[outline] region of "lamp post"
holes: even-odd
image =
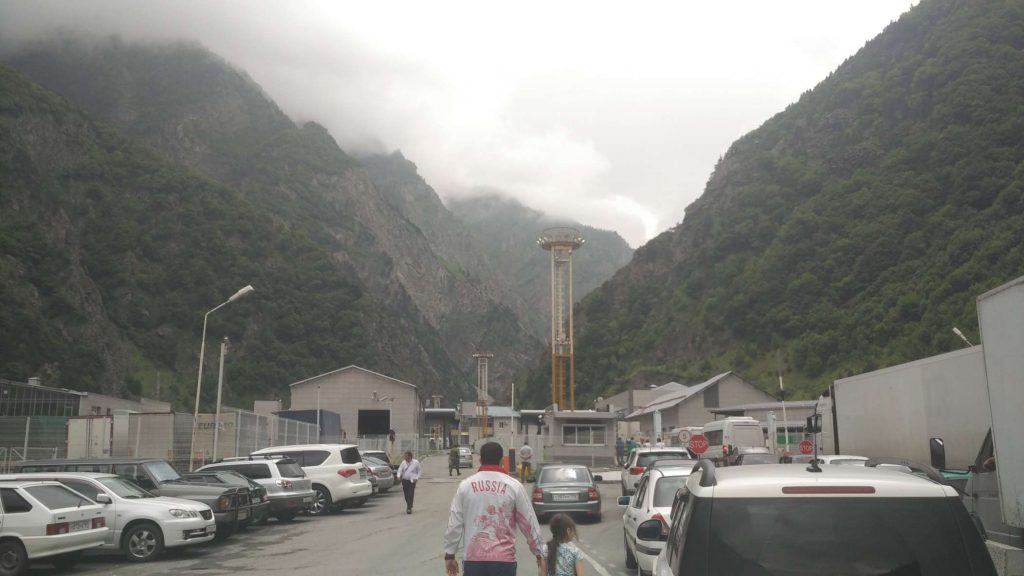
[[[194,415],[193,419],[189,457],[189,469],[191,472],[194,468],[194,453],[198,414],[201,392],[205,346],[205,340],[208,318],[211,313],[226,305],[250,294],[255,290],[251,285],[247,285],[236,292],[226,301],[208,311],[204,316],[197,383],[197,388]]]
[[[974,347],[974,344],[970,342],[960,329],[956,327],[952,327],[952,331],[970,347]]]
[[[220,351],[219,377],[218,380],[216,406],[215,412],[213,458],[216,459],[218,455],[220,420],[222,393],[222,388],[224,376],[224,361],[228,349],[229,339],[225,336],[222,341]]]

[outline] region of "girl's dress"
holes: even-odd
[[[555,570],[553,571],[554,576],[574,576],[576,562],[582,558],[582,553],[573,541],[559,544],[557,555]]]

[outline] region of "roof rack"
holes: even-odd
[[[717,485],[715,474],[716,468],[712,460],[707,459],[700,459],[694,466],[690,474],[692,475],[703,469],[704,473],[701,477],[699,484],[702,487],[711,487]]]
[[[953,485],[936,469],[931,466],[910,460],[887,457],[878,457],[869,459],[865,462],[865,466],[875,468],[880,465],[884,464],[904,466],[908,468],[915,473],[921,474],[938,484],[953,487],[956,491],[962,495],[963,491]]]

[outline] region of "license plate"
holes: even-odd
[[[249,510],[245,509],[240,509],[238,512],[238,519],[247,519],[249,516]]]
[[[552,499],[557,502],[566,501],[575,501],[578,499],[576,494],[552,494]]]
[[[74,521],[69,523],[69,532],[74,532],[91,529],[92,524],[92,520],[83,520],[79,521]]]

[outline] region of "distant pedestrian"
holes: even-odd
[[[656,440],[655,447],[658,448],[664,448],[665,446],[664,442],[662,440],[659,436]]]
[[[626,443],[626,454],[627,458],[633,450],[637,449],[637,443],[633,437],[630,437]]]
[[[412,513],[416,484],[422,472],[422,468],[420,462],[414,458],[411,451],[404,452],[404,459],[398,469],[397,474],[402,483],[403,492],[407,506],[407,515]]]
[[[449,452],[448,462],[449,474],[451,478],[453,469],[456,471],[457,475],[461,476],[459,447],[455,446],[452,446]]]
[[[533,451],[531,447],[526,443],[524,441],[524,445],[520,448],[519,453],[520,458],[519,475],[520,482],[525,483],[529,480]]]
[[[546,575],[546,549],[540,527],[529,496],[521,483],[499,467],[504,450],[497,442],[486,442],[479,450],[481,464],[479,471],[461,482],[452,501],[448,523],[444,538],[444,557],[447,576],[456,576],[460,570],[454,555],[464,542],[465,548],[464,576],[516,576],[516,528],[523,533],[536,560],[539,574]]]
[[[617,437],[615,446],[616,456],[616,461],[618,466],[623,466],[625,461],[626,448],[626,444],[621,437]]]
[[[582,553],[573,541],[577,539],[577,530],[575,522],[567,514],[559,513],[552,517],[550,524],[552,538],[548,543],[547,563],[549,576],[583,576],[583,566]]]

